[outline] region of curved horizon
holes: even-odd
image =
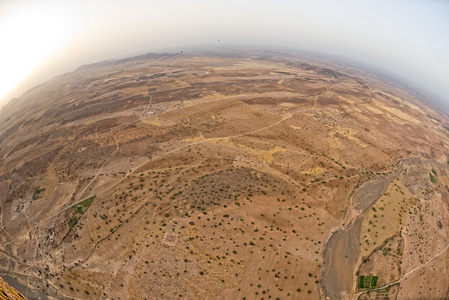
[[[325,0],[313,2],[297,1],[232,1],[225,3],[212,3],[199,0],[187,4],[172,0],[162,3],[154,1],[67,1],[43,0],[31,3],[24,1],[4,2],[0,22],[0,37],[8,47],[0,50],[0,62],[6,67],[0,70],[0,78],[4,84],[0,94],[0,107],[13,98],[19,97],[27,90],[56,76],[73,70],[82,65],[110,59],[123,58],[145,53],[181,50],[189,46],[208,47],[218,44],[222,47],[274,47],[318,52],[341,57],[369,65],[406,80],[449,103],[447,81],[449,74],[449,3],[442,1],[366,1],[362,3],[351,0],[336,2]]]

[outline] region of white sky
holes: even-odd
[[[80,65],[115,58],[120,58],[140,54],[190,46],[216,45],[219,38],[221,45],[237,46],[259,45],[318,51],[340,55],[359,60],[405,77],[433,92],[449,103],[449,1],[423,0],[315,0],[311,1],[231,0],[222,1],[214,0],[157,0],[0,0],[0,106],[13,97],[17,97],[32,86],[46,81],[56,75],[74,70]]]

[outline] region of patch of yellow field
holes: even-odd
[[[286,151],[284,148],[276,146],[274,149],[268,150],[264,150],[254,149],[247,147],[246,148],[247,153],[248,153],[255,156],[260,160],[268,162],[272,162],[274,160],[273,155],[278,152],[284,152]]]
[[[338,133],[343,135],[349,139],[354,141],[358,143],[361,146],[365,148],[368,146],[368,145],[362,142],[357,138],[355,136],[357,133],[357,131],[351,128],[339,126],[334,130]]]
[[[355,106],[351,109],[357,113],[362,114],[363,114],[364,111],[357,106]]]
[[[338,133],[332,131],[328,133],[328,138],[327,138],[329,145],[330,148],[335,149],[342,149],[343,145],[342,143],[336,135]]]
[[[317,167],[315,168],[311,168],[307,170],[302,172],[303,174],[316,175],[323,173],[324,171],[321,167]]]
[[[146,119],[142,119],[141,122],[145,124],[149,124],[154,125],[159,127],[172,125],[173,122],[169,120],[163,119],[158,116],[152,116]]]
[[[282,106],[287,107],[293,108],[298,107],[293,103],[281,103]]]
[[[229,138],[222,138],[220,139],[207,140],[209,142],[217,144],[222,144],[229,145],[242,149],[247,153],[255,157],[259,160],[265,162],[270,162],[274,161],[273,155],[278,152],[284,152],[287,150],[285,149],[277,146],[272,149],[268,150],[256,149],[243,145],[235,143],[230,141]]]
[[[405,121],[402,119],[392,116],[388,117],[394,122],[400,125],[405,125],[410,123],[406,121]]]
[[[392,118],[395,122],[401,124],[401,121],[402,120],[404,120],[410,123],[416,124],[420,124],[422,122],[401,111],[395,108],[386,106],[381,106],[381,107],[390,113],[397,117],[397,118]],[[401,120],[397,120],[398,117]]]
[[[338,134],[342,135],[351,140],[354,141],[361,146],[361,147],[366,148],[368,145],[362,142],[357,138],[356,139],[355,135],[357,131],[351,128],[339,126],[333,130],[328,133],[328,138],[329,146],[334,149],[341,149],[343,145],[342,144],[342,143],[336,135]]]
[[[182,141],[190,143],[194,143],[204,141],[205,139],[203,135],[201,134],[200,136],[191,138],[186,138],[182,140]]]
[[[370,111],[375,114],[381,115],[385,113],[381,110],[377,108],[370,104],[371,105],[368,105],[364,106],[364,108]]]
[[[408,189],[399,181],[395,179],[389,186],[386,192],[364,216],[361,231],[361,251],[362,257],[366,257],[371,254],[374,249],[378,247],[388,238],[399,232],[403,221],[410,208],[415,205],[417,201]]]
[[[301,128],[302,127],[291,125],[289,125],[290,127],[296,130],[300,130]]]
[[[343,96],[339,95],[337,97],[341,100],[349,104],[360,104],[364,102],[358,98],[354,96],[347,95]]]
[[[402,99],[385,92],[380,91],[375,89],[374,92],[377,92],[382,94],[385,96],[395,100],[398,102],[411,108],[422,113],[423,113],[421,109],[417,106],[409,102],[402,100]]]
[[[278,83],[278,87],[283,89],[284,90],[294,92],[294,90],[283,85],[279,84]]]

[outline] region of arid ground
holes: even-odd
[[[417,92],[392,80],[351,65],[302,54],[263,52],[153,54],[84,66],[36,87],[9,103],[0,111],[0,275],[27,298],[95,299],[380,299],[447,299],[449,295],[449,120],[444,109]]]

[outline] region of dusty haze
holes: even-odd
[[[18,97],[25,91],[35,85],[46,81],[56,75],[71,71],[81,65],[103,60],[132,56],[148,52],[181,51],[193,46],[200,47],[273,47],[313,51],[342,56],[380,68],[391,74],[400,76],[437,95],[443,100],[449,101],[447,82],[449,75],[449,3],[445,1],[340,1],[228,1],[224,2],[208,1],[108,1],[50,1],[5,1],[0,4],[0,38],[3,44],[11,46],[0,49],[0,64],[5,67],[0,70],[0,78],[3,84],[0,94],[0,107],[13,97]]]

